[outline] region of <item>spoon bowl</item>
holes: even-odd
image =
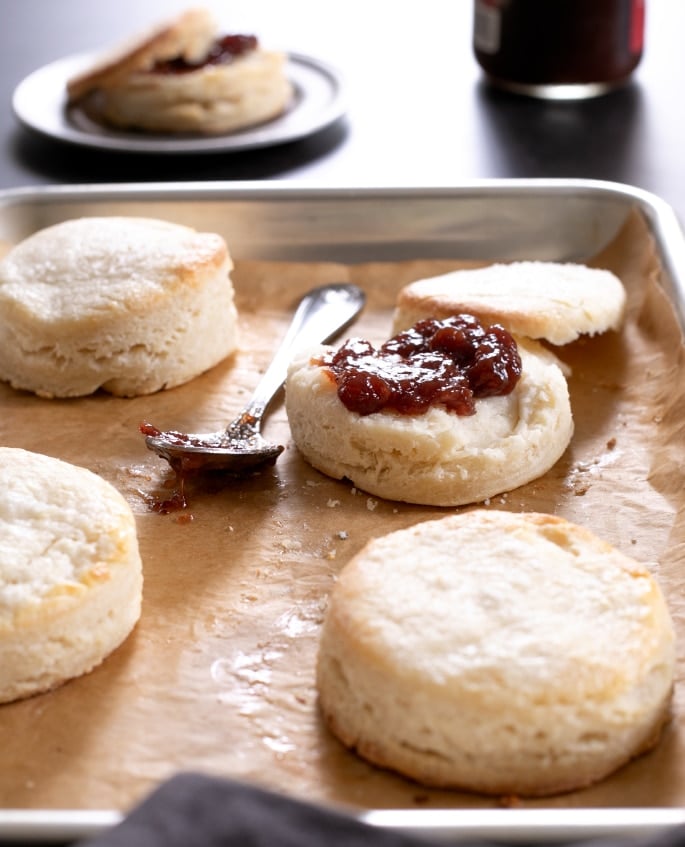
[[[147,422],[140,425],[147,447],[168,462],[177,474],[206,471],[220,471],[239,474],[273,464],[285,447],[267,440],[260,433],[261,423],[268,406],[285,382],[288,367],[296,350],[331,340],[354,321],[364,307],[365,295],[357,286],[345,283],[334,283],[315,288],[304,295],[298,305],[288,329],[274,357],[258,384],[249,402],[233,421],[224,429],[213,433],[185,433],[173,430],[161,430]]]

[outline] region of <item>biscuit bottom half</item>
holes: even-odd
[[[433,506],[457,506],[478,502],[513,489],[544,475],[558,460],[567,448],[574,430],[567,383],[556,357],[534,341],[517,341],[523,366],[520,380],[510,395],[478,399],[476,415],[462,416],[436,405],[420,416],[384,411],[364,416],[349,411],[338,398],[336,387],[324,368],[312,362],[319,354],[303,354],[293,361],[286,384],[286,408],[293,439],[301,454],[311,465],[335,479],[349,479],[357,488],[386,499]]]
[[[285,72],[286,56],[282,53],[257,50],[228,65],[210,65],[188,73],[177,75],[149,72],[133,73],[118,83],[102,89],[95,100],[95,114],[114,127],[166,133],[195,133],[211,135],[233,132],[255,126],[280,116],[286,111],[293,97],[293,88]]]

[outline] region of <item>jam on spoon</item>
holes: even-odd
[[[240,474],[274,463],[285,447],[266,440],[260,433],[261,422],[269,404],[284,383],[290,361],[296,350],[331,340],[357,317],[365,303],[365,294],[353,284],[333,283],[316,288],[307,293],[299,303],[288,329],[272,361],[260,380],[249,403],[225,429],[212,433],[184,433],[174,430],[163,431],[149,422],[143,422],[139,427],[148,448],[167,460],[176,474],[180,491],[178,501],[184,508],[183,481],[188,474],[207,471]]]

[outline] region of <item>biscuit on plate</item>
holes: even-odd
[[[286,73],[287,57],[283,52],[263,50],[255,36],[236,34],[220,36],[215,22],[207,10],[199,8],[189,10],[113,51],[68,81],[67,87],[69,103],[81,103],[93,117],[118,128],[173,133],[221,134],[246,128],[277,117],[287,109],[293,96],[293,87]]]
[[[347,479],[364,492],[392,500],[435,506],[457,506],[482,501],[525,484],[547,472],[565,452],[574,431],[567,382],[556,357],[533,340],[517,340],[521,366],[520,377],[509,394],[476,398],[473,413],[462,414],[440,403],[432,403],[421,413],[407,414],[388,408],[365,414],[350,409],[340,398],[340,386],[324,360],[335,351],[325,346],[298,354],[291,364],[286,383],[286,409],[293,439],[302,456],[315,468],[336,479]]]
[[[17,448],[0,447],[0,484],[3,494],[0,504],[0,704],[42,692],[93,669],[126,639],[138,620],[141,609],[142,573],[134,517],[126,501],[110,484],[92,472],[56,459]]]
[[[184,383],[217,364],[235,350],[237,339],[237,316],[230,273],[232,265],[225,241],[218,235],[155,219],[113,216],[76,218],[42,229],[17,244],[0,262],[0,378],[15,387],[47,397],[70,397],[90,394],[100,388],[115,395],[128,396],[147,394]]]
[[[393,319],[393,334],[426,317],[444,318],[462,312],[473,314],[486,323],[500,323],[515,335],[546,340],[558,346],[574,341],[581,334],[596,334],[620,327],[625,309],[626,293],[622,283],[612,272],[577,264],[534,261],[490,265],[482,268],[460,270],[410,283],[399,292]]]
[[[674,673],[674,634],[670,615],[658,584],[646,569],[582,527],[550,515],[480,509],[422,523],[372,540],[344,567],[332,591],[321,634],[317,666],[317,684],[322,712],[334,735],[364,758],[427,785],[493,794],[539,796],[578,789],[598,781],[656,744],[669,713]]]

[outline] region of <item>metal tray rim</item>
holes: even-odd
[[[337,196],[350,195],[391,196],[399,194],[411,194],[423,196],[436,196],[475,191],[479,193],[528,190],[532,191],[574,193],[585,192],[621,195],[661,208],[672,208],[664,199],[652,192],[634,185],[615,181],[587,178],[478,178],[440,185],[400,184],[389,185],[385,184],[322,183],[293,178],[274,181],[248,180],[204,180],[176,182],[134,182],[60,183],[40,185],[25,185],[0,189],[0,198],[23,198],[27,195],[53,196],[60,199],[65,197],[104,194],[109,195],[139,195],[192,194],[209,196],[213,194],[250,195],[268,197],[303,194]]]
[[[373,810],[353,815],[360,822],[379,829],[406,833],[444,843],[479,840],[507,844],[558,844],[605,838],[650,838],[668,829],[685,825],[685,807],[634,807],[630,808],[484,809],[440,809],[412,810],[405,809]],[[96,837],[119,824],[124,818],[124,814],[110,810],[34,810],[9,809],[0,811],[0,838],[22,843],[57,843]]]
[[[607,180],[571,178],[489,178],[471,180],[440,186],[395,185],[363,186],[315,183],[294,179],[266,183],[254,180],[129,183],[57,184],[0,189],[0,209],[16,203],[35,201],[50,203],[84,200],[206,200],[219,199],[246,200],[389,199],[432,198],[509,195],[565,196],[569,198],[583,196],[600,199],[618,199],[638,207],[646,217],[659,244],[667,271],[674,283],[672,294],[685,331],[685,234],[680,220],[674,208],[660,196],[636,186]]]
[[[291,199],[396,198],[400,196],[424,198],[477,195],[484,196],[503,193],[514,194],[590,195],[619,198],[639,204],[651,219],[657,219],[670,231],[672,226],[681,236],[683,232],[674,208],[657,194],[633,185],[608,180],[568,178],[483,178],[442,185],[383,185],[325,184],[296,179],[288,179],[266,183],[258,180],[161,182],[142,182],[28,185],[0,189],[0,205],[32,200],[55,202],[78,199],[211,199],[216,198]]]

